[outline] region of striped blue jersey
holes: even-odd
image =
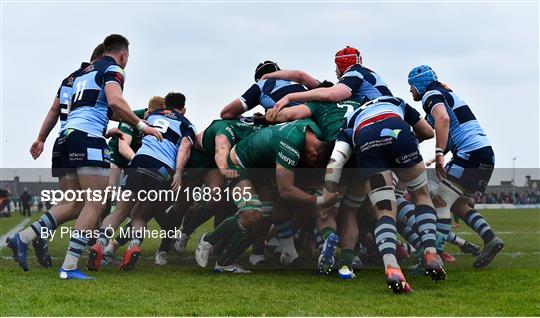
[[[357,63],[345,71],[338,82],[345,85],[351,90],[352,95],[349,99],[354,100],[362,104],[376,98],[383,96],[393,96],[387,85],[379,75],[367,68]]]
[[[109,118],[112,114],[107,101],[104,88],[106,84],[111,83],[118,84],[123,90],[124,78],[124,71],[115,61],[111,56],[104,56],[101,59],[85,68],[74,80],[72,90],[71,105],[65,128],[79,130],[97,136],[103,136],[106,131]]]
[[[266,109],[273,108],[276,102],[288,94],[298,92],[302,92],[307,91],[307,88],[300,84],[289,80],[273,79],[267,79],[263,80],[260,80],[249,88],[240,98],[245,111],[246,111],[260,105]],[[293,102],[286,106],[298,105],[299,103]]]
[[[69,109],[71,103],[72,91],[73,83],[75,78],[80,75],[83,70],[91,64],[89,63],[83,62],[78,70],[75,71],[63,80],[57,92],[56,96],[59,100],[60,112],[59,121],[60,119],[60,127],[59,134],[65,129],[65,124],[67,120]]]
[[[162,133],[163,139],[162,143],[153,136],[144,136],[142,140],[142,145],[139,149],[136,154],[150,156],[162,162],[172,169],[176,170],[176,159],[178,150],[182,140],[185,136],[192,144],[195,137],[195,128],[184,116],[175,110],[169,109],[161,109],[148,114],[146,120],[148,123]]]
[[[391,117],[398,117],[406,122],[412,127],[420,120],[420,116],[419,112],[399,98],[395,97],[383,97],[370,101],[354,111],[348,114],[339,134],[336,140],[348,142],[353,148],[356,146],[356,138],[360,132],[360,129],[372,123]]]
[[[467,153],[490,145],[489,140],[468,105],[450,89],[444,86],[439,82],[433,82],[427,88],[426,92],[422,98],[422,102],[423,108],[427,114],[428,122],[434,123],[432,112],[434,106],[441,103],[445,105],[450,120],[449,135],[449,143],[447,146],[454,155],[464,158],[468,158]]]

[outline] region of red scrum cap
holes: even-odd
[[[362,58],[359,50],[353,47],[347,46],[335,54],[335,62],[340,73],[343,74],[347,69],[356,64],[362,64]]]

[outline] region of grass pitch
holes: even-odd
[[[143,258],[132,272],[120,272],[111,267],[101,269],[95,281],[62,281],[57,276],[56,270],[61,264],[67,245],[67,240],[54,240],[50,245],[53,256],[53,268],[47,269],[40,268],[31,250],[29,254],[30,272],[23,272],[10,257],[10,250],[4,247],[0,251],[0,316],[199,316],[247,316],[462,316],[540,316],[540,210],[485,210],[480,211],[505,243],[505,248],[488,268],[479,271],[472,268],[473,256],[461,255],[454,246],[448,244],[448,251],[456,254],[457,262],[447,265],[447,281],[434,283],[426,276],[412,276],[403,270],[415,292],[407,295],[394,295],[386,288],[383,269],[367,269],[357,273],[357,279],[345,281],[333,276],[324,277],[307,270],[254,269],[250,275],[220,275],[197,267],[193,258],[193,253],[197,239],[205,229],[200,229],[192,236],[185,256],[170,254],[169,265],[160,267],[153,264],[153,256],[159,242],[155,240],[146,240],[143,245]],[[12,218],[0,219],[0,235],[4,234],[23,219],[16,212]],[[481,239],[462,223],[455,233],[481,246]]]

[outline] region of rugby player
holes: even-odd
[[[279,101],[265,116],[268,122],[281,122],[310,117],[322,129],[322,140],[334,142],[346,116],[359,108],[361,104],[378,97],[385,96],[392,96],[390,89],[375,72],[363,66],[361,54],[357,49],[347,46],[335,54],[336,74],[339,80],[338,84],[331,87],[323,87],[305,92],[288,94]],[[362,196],[355,192],[361,187],[357,185],[351,185],[344,201],[345,205],[340,207],[341,227],[344,241],[341,242],[342,254],[345,259],[344,265],[349,268],[348,273],[344,275],[352,278],[353,274],[350,268],[354,253],[353,249],[356,242],[357,232],[356,213],[363,200]],[[317,227],[323,238],[327,244],[323,244],[318,266],[318,270],[323,273],[328,273],[334,266],[334,255],[338,240],[336,219],[338,215],[338,208],[330,211],[318,211],[317,216]],[[303,72],[297,71],[279,71],[262,76],[264,78],[272,78],[277,77],[292,80],[311,77]],[[283,105],[300,101],[306,103],[282,109]],[[344,190],[342,186],[339,190],[342,194]]]
[[[214,169],[209,169],[204,176],[204,186],[213,190],[223,188],[224,182],[224,178],[231,179],[238,178],[237,170],[229,169],[228,162],[229,153],[233,146],[246,138],[252,133],[262,128],[262,125],[254,123],[253,118],[242,117],[238,119],[222,120],[215,120],[203,131],[196,136],[196,148],[202,150],[204,154],[214,159]],[[179,238],[175,248],[178,253],[183,253],[191,234],[214,215],[217,205],[221,201],[212,199],[208,201],[199,202],[192,218],[182,229],[182,236]],[[193,164],[189,168],[195,168]],[[200,167],[203,168],[211,168],[209,167]]]
[[[87,67],[101,58],[104,50],[103,44],[99,44],[94,50],[90,58],[90,63],[82,62],[79,68],[66,77],[61,83],[51,106],[42,124],[37,138],[31,145],[30,152],[34,160],[38,158],[43,151],[45,142],[51,131],[59,119],[60,123],[59,134],[54,143],[52,155],[52,176],[59,178],[59,188],[63,191],[79,189],[78,180],[66,177],[68,166],[67,157],[61,155],[61,148],[66,146],[66,136],[63,134],[71,102],[73,81]],[[48,233],[52,233],[58,226],[77,217],[83,207],[82,202],[62,200],[56,204],[53,210],[48,211],[29,227],[7,239],[7,245],[13,252],[13,257],[26,272],[28,268],[26,257],[27,245],[32,242],[38,263],[44,267],[50,267],[52,263],[47,241],[43,236],[43,228]]]
[[[68,165],[77,172],[69,172],[72,177],[78,179],[81,189],[89,189],[93,193],[103,193],[108,184],[109,164],[108,150],[104,135],[109,119],[126,122],[146,134],[152,135],[160,140],[164,139],[161,133],[154,128],[149,126],[135,115],[122,95],[124,80],[124,69],[129,59],[128,40],[119,34],[112,34],[104,39],[104,54],[102,58],[86,68],[74,79],[70,110],[64,131],[67,145],[61,155],[68,158]],[[77,269],[79,259],[92,235],[91,231],[95,229],[104,206],[103,201],[86,198],[84,205],[74,225],[64,261],[59,271],[60,279],[87,279],[91,278]]]
[[[142,145],[131,162],[126,181],[126,189],[135,192],[143,190],[167,190],[172,189],[174,193],[178,193],[182,184],[182,176],[190,155],[191,148],[194,142],[195,136],[194,127],[184,115],[186,110],[184,95],[179,93],[169,93],[165,98],[165,109],[150,113],[147,118],[148,124],[158,128],[165,138],[161,142],[152,136],[145,136],[142,141]],[[164,210],[171,205],[173,197],[168,200],[142,201],[133,208],[131,216],[132,229],[131,240],[123,258],[120,268],[124,270],[131,270],[141,255],[140,247],[143,241],[147,222],[153,218],[156,211]],[[107,244],[101,236],[98,242],[103,247]]]
[[[278,101],[272,109],[270,117],[274,119],[285,106],[297,103],[298,104],[312,101],[317,102],[339,102],[347,100],[353,100],[361,104],[378,97],[383,96],[392,96],[391,92],[380,76],[371,70],[363,66],[362,61],[362,57],[359,51],[352,47],[348,46],[337,52],[335,56],[336,72],[339,82],[331,87],[321,87],[307,91],[301,92],[289,93]]]
[[[139,132],[134,130],[131,126],[124,122],[120,122],[117,127],[122,133],[121,138],[112,138],[109,142],[108,147],[110,152],[111,162],[111,172],[109,176],[109,186],[116,186],[119,192],[120,181],[121,175],[135,155],[136,151],[141,147],[143,135]],[[88,266],[89,270],[98,270],[99,264],[96,266],[92,265],[95,260],[91,258],[96,257],[101,261],[99,254],[103,253],[105,259],[104,264],[112,263],[112,258],[117,247],[126,243],[129,238],[117,236],[116,238],[108,243],[103,251],[99,250],[100,245],[96,246],[92,243]],[[101,223],[101,228],[112,228],[116,229],[130,214],[133,207],[132,203],[128,201],[119,200],[116,204],[114,211],[106,216]],[[165,106],[165,101],[163,97],[155,96],[148,101],[148,108],[133,111],[141,119],[143,119],[149,114],[161,109]],[[130,228],[131,224],[129,221],[125,227]]]
[[[297,92],[304,92],[308,89],[301,84],[289,80],[275,79],[261,79],[263,75],[280,70],[279,66],[275,62],[269,61],[264,61],[257,66],[254,76],[255,82],[242,96],[232,101],[223,108],[220,115],[222,119],[231,119],[240,117],[243,113],[260,105],[266,110],[271,109],[275,104],[279,100],[284,96],[290,93]],[[298,104],[296,103],[286,103],[283,107]],[[319,82],[313,79],[311,85]],[[317,86],[307,86],[313,88]]]
[[[397,206],[392,177],[392,171],[406,185],[416,204],[415,214],[424,252],[425,271],[435,280],[444,279],[446,275],[441,260],[436,251],[435,245],[436,235],[436,217],[427,186],[427,176],[424,163],[418,149],[418,143],[415,132],[420,139],[427,124],[413,108],[397,97],[381,97],[367,103],[348,116],[343,128],[334,147],[325,177],[325,192],[334,192],[341,177],[341,170],[354,151],[359,176],[366,186],[370,200],[378,215],[375,231],[375,241],[383,259],[388,287],[397,293],[408,292],[412,290],[406,281],[397,262],[396,256],[396,222]]]
[[[142,135],[127,123],[120,122],[117,127],[122,133],[122,137],[112,137],[108,144],[111,161],[110,166],[109,185],[118,187],[120,184],[120,180],[122,171],[130,162],[141,145]],[[134,113],[140,119],[144,119],[146,115],[164,107],[165,102],[163,97],[155,96],[148,101],[148,108],[135,110]]]
[[[447,240],[451,227],[451,211],[457,215],[471,228],[480,235],[484,243],[484,247],[472,265],[476,268],[482,268],[488,265],[497,254],[504,246],[503,241],[496,235],[487,222],[475,209],[468,206],[468,202],[476,192],[484,193],[493,171],[495,156],[490,143],[485,133],[468,105],[446,85],[441,83],[433,69],[425,64],[412,69],[409,73],[408,78],[411,93],[415,101],[421,101],[428,118],[434,122],[436,138],[436,168],[437,174],[440,180],[436,195],[433,200],[437,211],[437,230],[441,235],[442,239],[441,246]],[[445,165],[444,153],[449,145],[453,156],[452,160]]]
[[[328,154],[328,144],[317,139],[320,132],[317,126],[310,120],[300,120],[276,125],[262,129],[252,134],[246,139],[237,144],[231,151],[229,157],[229,167],[238,171],[239,177],[231,184],[235,188],[242,189],[242,193],[248,193],[249,196],[235,201],[239,209],[237,214],[228,218],[212,232],[202,235],[195,254],[197,263],[202,267],[206,267],[211,250],[220,239],[232,239],[230,244],[216,264],[214,271],[240,273],[246,272],[234,263],[235,258],[254,242],[258,235],[266,235],[268,229],[263,227],[263,203],[273,199],[260,191],[255,191],[253,181],[257,177],[262,178],[264,183],[268,184],[268,178],[272,175],[266,175],[262,169],[256,169],[255,177],[253,168],[265,168],[275,170],[275,175],[279,196],[282,200],[303,206],[332,205],[338,196],[333,193],[329,193],[324,196],[316,196],[308,194],[295,186],[293,169],[302,163],[308,167],[315,167],[325,162]],[[286,258],[292,262],[297,256],[290,226],[276,220],[283,216],[271,213],[278,230],[290,231],[289,235],[281,239],[285,244],[282,254],[282,258]],[[273,212],[286,210],[275,208]],[[257,192],[261,192],[260,199]]]

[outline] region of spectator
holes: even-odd
[[[23,209],[22,210],[22,214],[23,216],[26,215],[26,211],[28,214],[28,216],[31,216],[31,203],[32,197],[27,188],[24,188],[24,190],[20,197]]]
[[[4,210],[10,203],[9,204],[10,201],[9,196],[10,198],[9,188],[6,188],[6,190],[2,189],[0,189],[0,217],[10,217],[11,215],[9,207],[8,209],[7,207],[6,212],[4,212]]]

